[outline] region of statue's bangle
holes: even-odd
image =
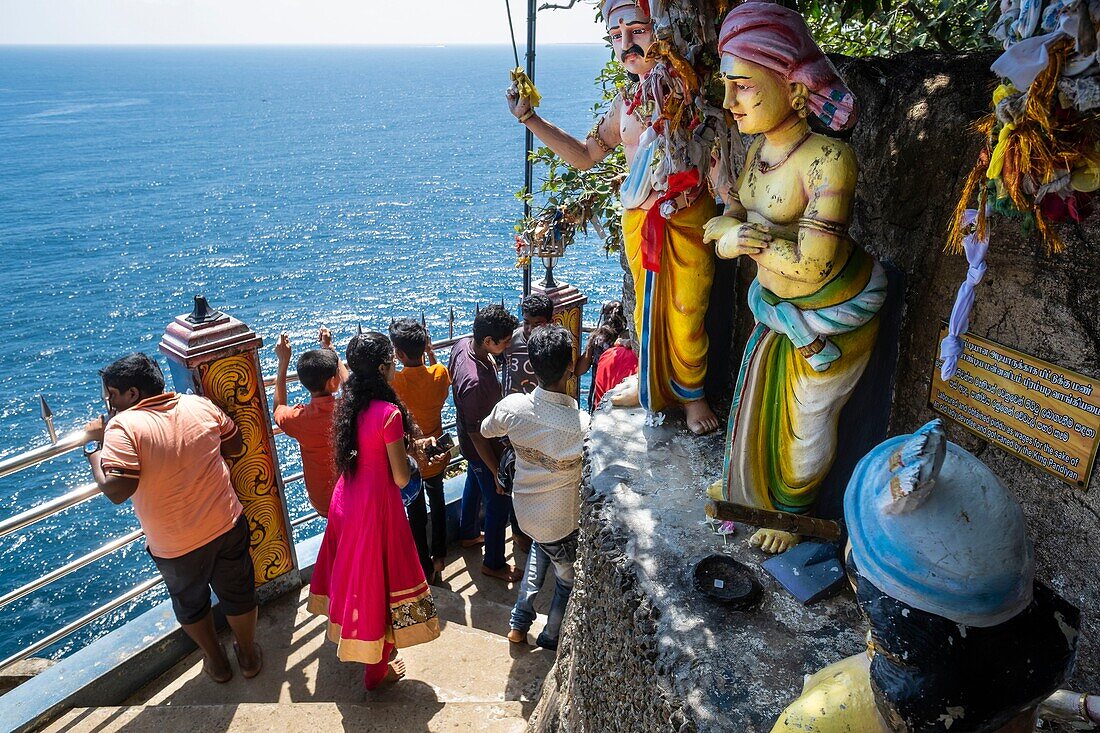
[[[812,229],[836,236],[842,238],[848,236],[848,228],[846,225],[834,222],[820,220],[808,217],[803,217],[798,220],[798,227]]]
[[[824,350],[826,343],[825,339],[819,336],[809,344],[798,348],[798,350],[803,357],[808,359]]]
[[[530,109],[529,111],[522,116],[518,118],[518,122],[522,124],[525,123],[532,118],[536,114],[534,109]]]
[[[603,153],[608,154],[612,153],[613,149],[607,145],[597,131],[593,134],[589,134],[589,138],[594,140],[597,145]]]

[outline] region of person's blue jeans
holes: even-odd
[[[511,615],[510,628],[527,633],[536,617],[534,606],[535,598],[543,584],[548,568],[553,565],[556,577],[555,588],[545,628],[536,641],[539,646],[556,650],[561,625],[574,582],[574,564],[577,552],[578,532],[576,531],[565,538],[553,543],[533,543],[516,602]]]
[[[494,477],[486,464],[481,461],[468,459],[466,478],[462,500],[460,524],[460,539],[475,539],[478,535],[478,516],[482,502],[485,507],[484,529],[485,537],[483,561],[486,567],[496,570],[506,567],[505,552],[505,533],[511,512],[511,497],[497,493]]]

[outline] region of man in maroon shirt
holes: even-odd
[[[482,568],[484,574],[511,582],[517,581],[521,575],[517,569],[506,563],[504,548],[505,532],[511,512],[511,498],[503,493],[496,480],[499,459],[504,447],[500,440],[484,438],[480,432],[481,423],[503,396],[495,359],[505,352],[519,321],[499,305],[491,305],[479,311],[473,324],[473,335],[458,342],[452,350],[449,366],[452,383],[452,395],[456,411],[456,429],[462,454],[467,459],[467,473],[461,508],[460,537],[466,546],[479,543],[477,521],[481,502],[485,504],[484,558]]]

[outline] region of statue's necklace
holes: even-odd
[[[807,131],[805,135],[789,149],[783,157],[777,162],[773,164],[768,164],[760,158],[762,147],[757,150],[756,157],[756,166],[760,174],[766,174],[775,171],[787,162],[791,157],[812,135],[812,131]]]

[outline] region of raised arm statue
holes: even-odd
[[[630,172],[621,189],[624,244],[634,282],[635,303],[634,322],[640,345],[638,388],[618,398],[617,404],[639,404],[656,413],[679,403],[684,407],[689,428],[697,434],[717,430],[719,422],[705,399],[704,390],[709,342],[703,326],[714,272],[713,247],[703,242],[703,225],[715,214],[715,203],[708,193],[703,172],[682,160],[671,160],[660,136],[674,134],[662,105],[677,104],[675,116],[687,123],[693,113],[692,101],[682,85],[683,74],[653,74],[662,61],[658,52],[648,0],[604,0],[602,10],[615,55],[633,80],[582,141],[537,115],[528,100],[514,86],[508,90],[509,106],[514,116],[567,163],[586,171],[622,144]]]

